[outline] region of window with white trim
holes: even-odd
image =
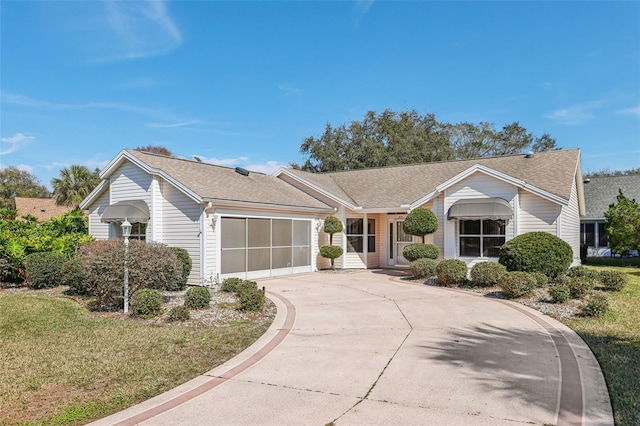
[[[483,219],[479,220],[459,220],[459,252],[461,257],[498,257],[500,248],[504,245],[506,238],[506,221],[501,219],[497,220],[489,219]]]
[[[347,218],[345,230],[347,238],[347,252],[364,253],[364,219],[360,218]],[[367,219],[367,237],[368,245],[367,252],[371,253],[375,253],[376,249],[375,230],[375,219]]]

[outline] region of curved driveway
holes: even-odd
[[[270,330],[245,352],[221,366],[175,389],[127,410],[101,420],[95,424],[194,425],[286,424],[439,425],[612,425],[613,421],[607,390],[599,366],[589,349],[575,333],[557,321],[518,304],[484,297],[466,292],[403,282],[395,271],[363,271],[350,273],[318,273],[263,280],[270,298],[278,305],[278,314]]]

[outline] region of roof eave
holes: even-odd
[[[315,213],[334,213],[337,209],[327,206],[326,208],[305,206],[282,205],[278,204],[272,204],[255,202],[223,199],[209,198],[204,198],[201,203],[210,203],[215,207],[242,207],[257,208],[265,210],[291,211],[295,211]]]
[[[290,172],[287,168],[281,168],[273,175],[278,177],[282,174],[284,174],[299,183],[300,183],[321,194],[351,210],[360,210],[363,208],[361,206],[357,206],[342,199],[318,186],[295,174]]]

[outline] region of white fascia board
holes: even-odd
[[[526,190],[545,199],[564,206],[568,205],[570,201],[549,192],[541,189],[522,180],[518,179],[506,174],[484,166],[476,164],[468,169],[448,180],[435,188],[437,192],[442,192],[446,189],[468,177],[475,172],[481,172],[487,175]]]
[[[79,205],[80,209],[87,209],[102,192],[108,187],[109,183],[109,179],[103,179]]]
[[[432,200],[437,197],[440,193],[441,192],[436,190],[419,199],[408,205],[408,207],[409,211],[410,211]]]
[[[408,205],[404,205],[396,207],[374,208],[363,208],[357,211],[360,213],[371,214],[377,214],[398,213],[400,212],[405,213],[410,210]]]
[[[217,208],[222,207],[235,207],[233,208],[242,207],[249,208],[272,211],[293,212],[329,213],[334,213],[338,209],[329,207],[325,209],[321,208],[298,206],[289,206],[270,204],[243,201],[207,198],[202,201],[210,203]]]
[[[148,165],[131,154],[127,151],[123,150],[103,169],[101,176],[103,179],[109,176],[126,160],[127,160],[151,175],[159,176],[160,177],[168,182],[194,201],[199,204],[203,201],[202,197],[197,194],[177,181],[171,176],[162,170],[149,167]]]
[[[357,206],[342,199],[329,192],[306,180],[290,172],[286,168],[279,169],[279,173],[273,175],[277,177],[280,174],[284,174],[294,180],[314,190],[344,206],[352,210],[362,210],[362,206]]]
[[[576,166],[575,177],[577,189],[578,204],[579,210],[579,215],[583,217],[586,213],[586,209],[584,195],[584,182],[581,165],[580,154],[579,155],[579,159]]]

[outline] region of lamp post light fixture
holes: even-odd
[[[124,261],[124,314],[128,313],[129,303],[129,284],[128,257],[128,253],[129,237],[131,234],[132,225],[128,221],[126,217],[124,221],[121,225],[122,233],[124,240],[125,256]]]

